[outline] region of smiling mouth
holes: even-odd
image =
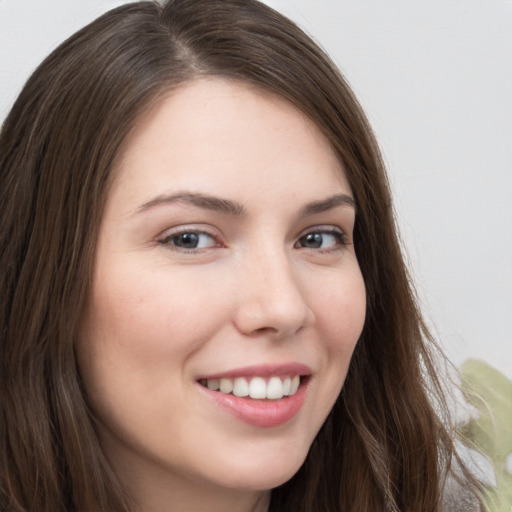
[[[200,379],[198,382],[204,387],[217,392],[242,398],[248,398],[262,400],[280,400],[292,396],[296,394],[301,384],[309,377],[306,376],[295,375],[286,377],[274,376],[267,378],[257,376],[251,377],[223,378],[215,379]]]

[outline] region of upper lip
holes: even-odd
[[[303,376],[308,376],[312,374],[312,369],[307,365],[301,363],[293,362],[292,363],[274,364],[266,364],[246,366],[216,373],[199,376],[198,380],[206,379],[207,380],[212,379],[248,377],[294,376],[296,375]]]

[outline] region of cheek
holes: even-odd
[[[85,324],[89,339],[94,343],[115,344],[120,349],[126,350],[141,361],[161,356],[167,352],[176,360],[177,355],[191,353],[204,339],[208,332],[215,329],[216,323],[227,309],[215,294],[215,287],[211,286],[198,276],[194,277],[193,272],[173,273],[167,272],[163,269],[139,269],[127,273],[117,268],[96,277],[85,319]]]
[[[219,323],[225,317],[223,304],[213,298],[213,286],[200,286],[202,279],[191,279],[192,272],[184,275],[174,271],[172,275],[163,268],[124,268],[119,265],[106,266],[95,274],[89,302],[82,321],[81,335],[77,347],[78,360],[85,387],[94,408],[106,424],[117,425],[116,430],[122,430],[144,411],[155,419],[155,426],[164,420],[170,424],[170,418],[164,414],[157,414],[161,403],[171,403],[175,396],[182,396],[183,377],[187,370],[187,362],[219,327]]]
[[[354,268],[349,272],[344,272],[332,276],[325,281],[322,294],[312,294],[319,337],[319,346],[323,349],[318,351],[323,357],[322,365],[325,372],[325,377],[321,393],[321,399],[314,406],[318,411],[318,416],[326,416],[332,407],[340,392],[345,380],[353,353],[364,326],[366,310],[366,297],[364,281],[358,267]]]
[[[329,279],[324,280],[323,293],[314,295],[315,303],[314,307],[317,321],[321,330],[325,335],[331,349],[346,355],[351,354],[362,332],[366,313],[366,294],[364,282],[358,267],[354,266]]]

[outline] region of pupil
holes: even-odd
[[[311,233],[305,236],[304,245],[311,248],[320,248],[322,244],[323,240],[322,234],[320,233]]]
[[[199,238],[198,234],[194,233],[183,233],[174,238],[174,243],[178,246],[184,248],[190,249],[197,248],[198,242],[199,242]]]

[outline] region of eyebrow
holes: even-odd
[[[187,203],[202,209],[210,210],[233,216],[240,217],[245,216],[247,212],[246,208],[238,202],[205,194],[186,192],[167,195],[161,195],[154,198],[140,206],[135,213],[143,212],[164,204]],[[308,203],[300,210],[299,217],[302,218],[318,214],[337,207],[344,206],[355,208],[355,202],[353,198],[346,194],[336,194],[325,199]]]
[[[143,212],[163,204],[183,203],[187,203],[200,208],[239,217],[244,216],[246,213],[244,206],[237,202],[208,195],[195,193],[177,193],[175,194],[158,196],[139,207],[136,212]]]
[[[325,199],[309,203],[302,209],[299,216],[302,217],[306,217],[318,214],[337,207],[343,206],[347,206],[351,207],[355,209],[355,203],[354,199],[350,196],[346,194],[336,194]]]

